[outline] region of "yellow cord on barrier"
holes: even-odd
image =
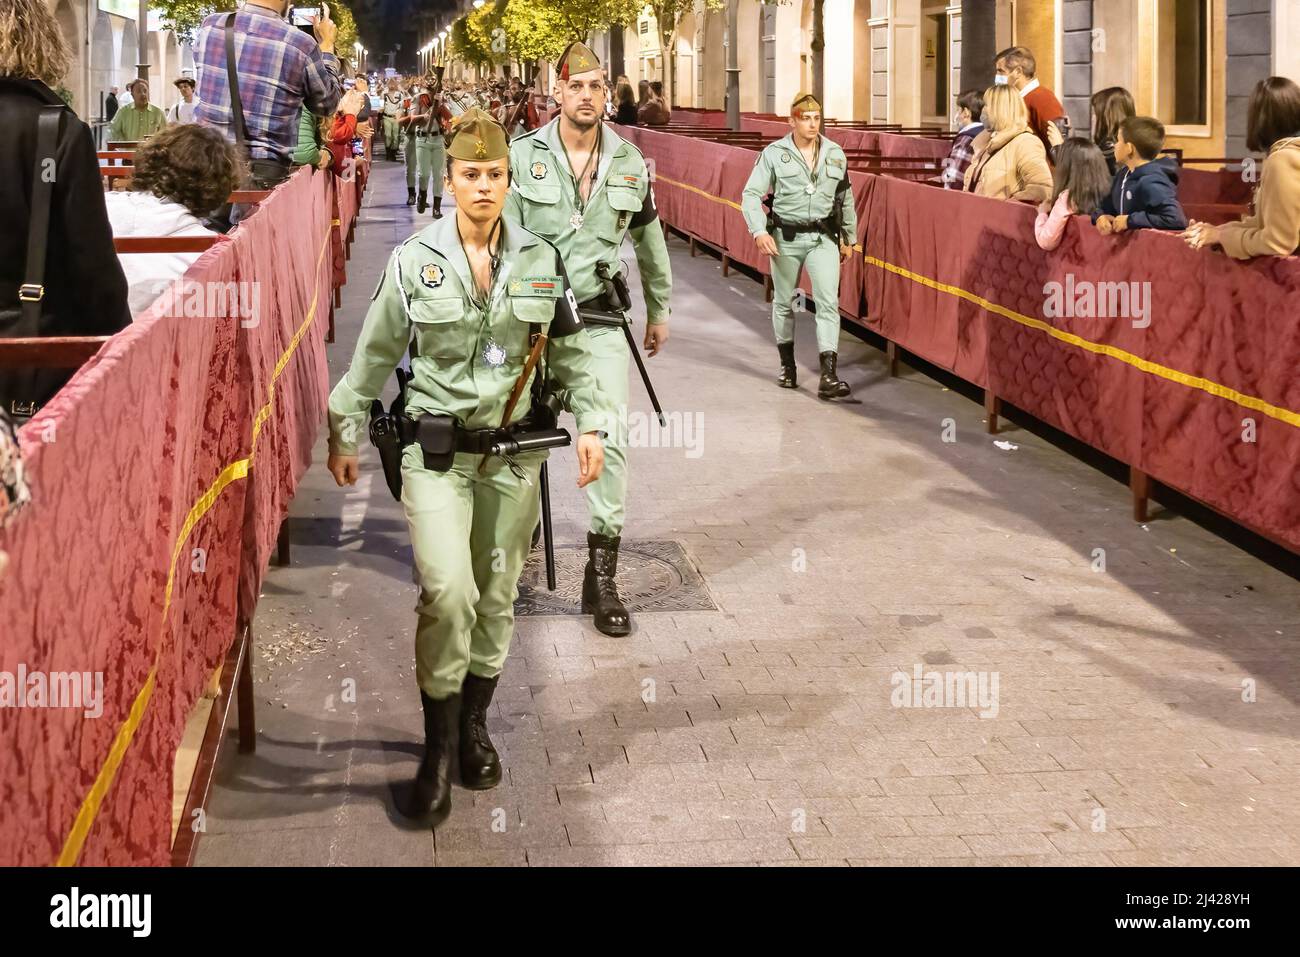
[[[1188,387],[1225,399],[1293,426],[1300,427],[1300,413],[1274,405],[1260,398],[1248,395],[1203,377],[1189,374],[1140,357],[1114,346],[1089,340],[1057,328],[1042,320],[1015,311],[956,286],[944,283],[869,255],[864,257],[865,262],[914,282],[970,302],[990,312],[1046,334],[1057,340],[1091,352],[1116,359],[1142,371]]]
[[[204,493],[193,503],[179,532],[173,548],[164,595],[162,618],[164,627],[170,607],[179,556],[189,535],[214,504],[222,491],[233,482],[246,478],[251,470],[255,456],[257,439],[262,425],[269,417],[274,404],[275,382],[293,356],[314,319],[318,303],[320,285],[318,281],[306,317],[296,331],[284,353],[280,356],[267,389],[267,401],[259,410],[254,419],[251,448],[249,455],[228,464]],[[118,731],[107,757],[80,808],[56,862],[56,866],[70,866],[76,864],[100,806],[112,784],[128,749],[145,715],[155,687],[162,650],[161,644],[144,684],[136,696],[126,719]],[[320,266],[332,235],[332,228],[326,235],[319,252],[314,274],[319,277]]]

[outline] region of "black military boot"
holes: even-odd
[[[421,214],[427,209],[427,196],[426,191],[422,190],[418,192],[416,207],[417,213]]]
[[[408,187],[408,195],[406,205],[411,206],[415,205],[416,199],[416,193],[414,187]]]
[[[797,368],[794,355],[794,342],[778,343],[778,349],[781,361],[781,374],[777,383],[783,388],[792,389],[797,387]]]
[[[425,753],[412,786],[408,805],[403,811],[408,817],[422,821],[431,827],[437,827],[450,813],[450,779],[451,755],[455,742],[455,719],[459,696],[452,696],[441,701],[432,699],[421,690],[425,730]]]
[[[495,787],[500,783],[502,771],[498,755],[490,739],[487,728],[487,711],[499,678],[483,678],[468,672],[462,686],[459,726],[459,757],[462,787],[474,790],[483,790]]]
[[[434,219],[440,219],[442,216],[441,205],[442,197],[440,193],[433,198],[433,211],[432,215]]]
[[[847,383],[838,379],[836,368],[837,353],[833,351],[820,353],[821,376],[818,391],[818,397],[825,399],[847,397],[850,393],[850,389]]]
[[[630,614],[618,594],[616,581],[618,550],[621,539],[617,536],[606,536],[588,532],[589,559],[584,574],[582,612],[593,614],[594,624],[599,631],[608,636],[619,637],[630,634]]]

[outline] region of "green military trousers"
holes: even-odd
[[[538,475],[546,453],[523,454],[516,459],[531,485],[519,480],[500,457],[490,457],[482,473],[477,470],[482,456],[457,452],[452,466],[446,473],[424,469],[421,447],[412,443],[404,451],[402,501],[408,522],[414,554],[414,578],[420,589],[416,638],[416,677],[421,690],[437,701],[459,693],[467,671],[488,679],[501,673],[514,631],[514,602],[519,578],[530,549],[531,533],[539,519]]]
[[[592,531],[601,535],[620,536],[624,525],[626,496],[628,484],[627,453],[628,430],[629,366],[631,359],[626,338],[622,330],[616,327],[588,325],[591,340],[592,374],[617,414],[617,423],[604,440],[604,467],[600,477],[586,487],[586,491]]]
[[[399,149],[401,138],[401,129],[395,116],[383,115],[383,136],[386,150],[391,153],[396,154]]]
[[[416,188],[420,191],[430,193],[430,197],[442,195],[445,163],[445,144],[441,134],[418,136],[412,134],[407,137],[406,148],[406,179],[408,188]]]
[[[789,242],[782,239],[779,228],[773,232],[779,254],[770,258],[773,287],[772,315],[775,337],[778,344],[791,342],[794,338],[794,319],[790,302],[802,267],[806,267],[811,283],[816,312],[816,334],[819,352],[838,351],[840,324],[838,303],[840,270],[839,247],[823,233],[798,233]]]

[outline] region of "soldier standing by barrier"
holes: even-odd
[[[561,114],[539,129],[516,138],[511,144],[511,161],[515,174],[506,213],[555,243],[560,250],[593,341],[595,375],[600,386],[625,416],[628,399],[628,362],[636,347],[626,329],[625,284],[618,290],[622,278],[619,251],[625,236],[631,236],[640,271],[648,321],[643,345],[653,357],[667,341],[671,271],[646,164],[639,150],[602,123],[607,85],[597,57],[584,43],[573,42],[561,56],[554,92]],[[624,519],[627,488],[626,430],[621,428],[606,441],[605,474],[586,491],[592,526],[588,535],[589,559],[584,573],[583,606],[601,632],[615,637],[631,633],[630,613],[619,596],[615,578]]]
[[[534,373],[563,387],[578,423],[579,488],[597,480],[604,464],[600,431],[610,428],[613,415],[592,374],[591,338],[579,320],[559,255],[554,246],[501,215],[508,186],[508,152],[504,130],[489,116],[475,110],[458,124],[449,151],[448,187],[456,202],[455,214],[425,228],[394,251],[373,297],[350,368],[329,397],[329,469],[339,486],[355,484],[358,474],[357,438],[366,429],[366,416],[415,334],[404,412],[384,418],[393,425],[387,446],[401,467],[385,467],[390,486],[401,498],[410,529],[419,596],[415,667],[424,712],[425,754],[404,812],[436,827],[450,811],[450,755],[459,741],[461,783],[469,789],[487,789],[501,781],[501,764],[487,732],[486,715],[513,636],[513,601],[539,511],[538,480],[546,451],[491,452],[528,429],[529,385]]]
[[[821,106],[811,94],[799,94],[791,105],[791,134],[763,149],[743,192],[742,212],[760,254],[770,257],[773,287],[772,318],[781,364],[780,387],[794,389],[797,385],[791,300],[802,267],[807,269],[813,289],[821,375],[817,396],[826,399],[849,396],[849,385],[838,378],[836,366],[840,327],[838,306],[840,265],[855,243],[857,226],[844,149],[820,133]],[[763,207],[766,196],[771,195],[771,212],[766,214]]]

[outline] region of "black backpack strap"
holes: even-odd
[[[24,282],[19,288],[23,325],[33,332],[38,328],[45,293],[44,280],[53,187],[56,176],[58,133],[64,109],[63,105],[43,105],[38,119],[30,214],[29,218]]]
[[[234,25],[236,13],[232,11],[226,18],[224,24],[224,41],[232,117],[237,147],[241,155],[247,159],[251,155],[248,143],[247,129],[239,93],[237,75],[237,61],[235,52]]]

